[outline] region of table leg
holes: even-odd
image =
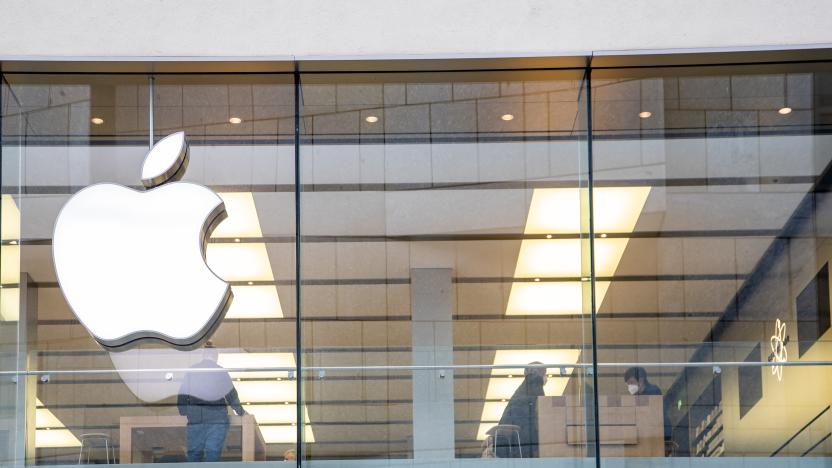
[[[253,418],[243,417],[241,422],[242,450],[242,461],[255,461],[254,432],[254,424],[252,421]]]
[[[120,457],[119,464],[128,464],[132,463],[132,425],[122,423],[120,426]]]

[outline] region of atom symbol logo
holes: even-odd
[[[786,332],[786,324],[778,319],[777,318],[775,326],[775,334],[770,338],[770,343],[772,354],[769,360],[773,362],[782,363],[787,362],[788,356],[786,345],[787,339]],[[783,371],[783,365],[776,365],[771,367],[772,375],[777,375],[778,381],[782,381]]]

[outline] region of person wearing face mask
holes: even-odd
[[[544,386],[547,380],[546,368],[538,367],[525,369],[523,381],[515,391],[508,403],[499,422],[500,425],[513,425],[519,427],[520,450],[508,441],[496,441],[496,455],[501,458],[535,458],[539,456],[538,446],[539,442],[537,400],[539,396],[544,396]],[[533,362],[529,365],[540,365],[540,362]]]
[[[662,395],[661,389],[656,385],[648,381],[647,373],[645,369],[641,367],[633,367],[626,370],[624,375],[624,379],[626,383],[628,392],[632,395]]]
[[[630,395],[662,395],[662,391],[659,387],[648,380],[647,373],[645,369],[641,367],[633,367],[626,370],[624,376],[624,380],[627,386],[627,389]],[[672,431],[668,413],[665,406],[663,410],[664,426],[664,436],[666,447],[672,446],[671,436],[672,438]]]

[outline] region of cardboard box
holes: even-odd
[[[664,439],[663,396],[625,396],[599,396],[599,427],[602,456],[645,457],[664,457]],[[589,407],[582,401],[572,397],[544,397],[538,399],[539,452],[541,457],[582,457],[587,455],[587,444],[593,444],[594,433],[591,401],[587,402]],[[588,417],[591,425],[584,424]]]

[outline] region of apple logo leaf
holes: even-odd
[[[163,138],[152,147],[146,156],[142,167],[141,176],[143,185],[149,189],[163,184],[169,181],[180,180],[186,171],[188,163],[188,145],[186,141],[184,132],[177,132]]]

